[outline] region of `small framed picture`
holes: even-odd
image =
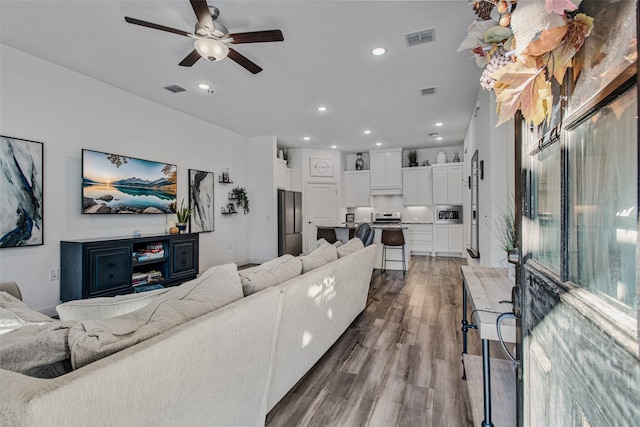
[[[347,223],[351,223],[355,221],[355,214],[353,213],[347,213],[346,216],[346,221]]]

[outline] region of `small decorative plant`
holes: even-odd
[[[249,201],[245,187],[235,187],[232,191],[233,198],[237,199],[237,203],[238,207],[243,209],[245,215],[250,212],[249,205]]]
[[[409,161],[409,165],[412,166],[416,166],[418,165],[417,158],[417,150],[410,150],[409,152],[408,150],[407,156]]]
[[[513,250],[517,249],[518,244],[515,226],[515,205],[513,197],[510,195],[502,206],[499,207],[498,215],[496,219],[496,229],[495,233],[501,244],[503,250],[508,253]]]
[[[174,201],[170,206],[171,211],[175,213],[177,217],[178,224],[186,224],[188,221],[194,209],[184,206],[184,198],[178,210]]]

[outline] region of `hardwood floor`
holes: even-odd
[[[462,345],[461,319],[462,299],[460,266],[466,261],[458,258],[437,258],[412,256],[410,270],[403,276],[401,271],[388,271],[382,275],[380,270],[374,270],[366,308],[325,355],[272,410],[267,417],[266,426],[426,426],[467,427],[473,424],[466,383],[462,379],[461,357]],[[469,354],[480,354],[480,343],[476,333],[470,332],[469,337]]]

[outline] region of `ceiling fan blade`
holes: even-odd
[[[190,0],[190,2],[198,20],[199,25],[202,27],[207,27],[213,30],[214,28],[213,20],[206,0]]]
[[[228,58],[232,59],[232,60],[252,73],[256,74],[262,71],[262,68],[257,65],[247,58],[233,49],[229,48]]]
[[[232,44],[249,43],[267,42],[271,42],[284,41],[283,33],[278,29],[273,30],[259,31],[229,34],[229,36],[233,38]]]
[[[148,22],[129,17],[125,17],[125,21],[128,23],[159,30],[168,32],[180,35],[189,37],[190,33],[180,30],[168,27],[161,25]]]
[[[194,49],[191,53],[184,58],[179,64],[180,66],[189,67],[190,67],[196,63],[201,57],[201,55]]]

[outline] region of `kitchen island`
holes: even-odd
[[[408,272],[411,254],[409,229],[409,225],[399,224],[370,224],[375,231],[373,243],[377,245],[377,254],[374,259],[374,269],[382,269],[382,248],[381,238],[383,229],[401,229],[403,233],[405,242],[404,250],[405,254],[405,267]],[[342,223],[344,224],[318,226],[319,229],[335,229],[337,239],[345,243],[349,240],[349,230],[357,228],[360,223]],[[395,249],[392,247],[387,248],[387,257],[389,258],[386,263],[386,269],[391,270],[403,270],[402,263],[402,254],[399,248]]]

